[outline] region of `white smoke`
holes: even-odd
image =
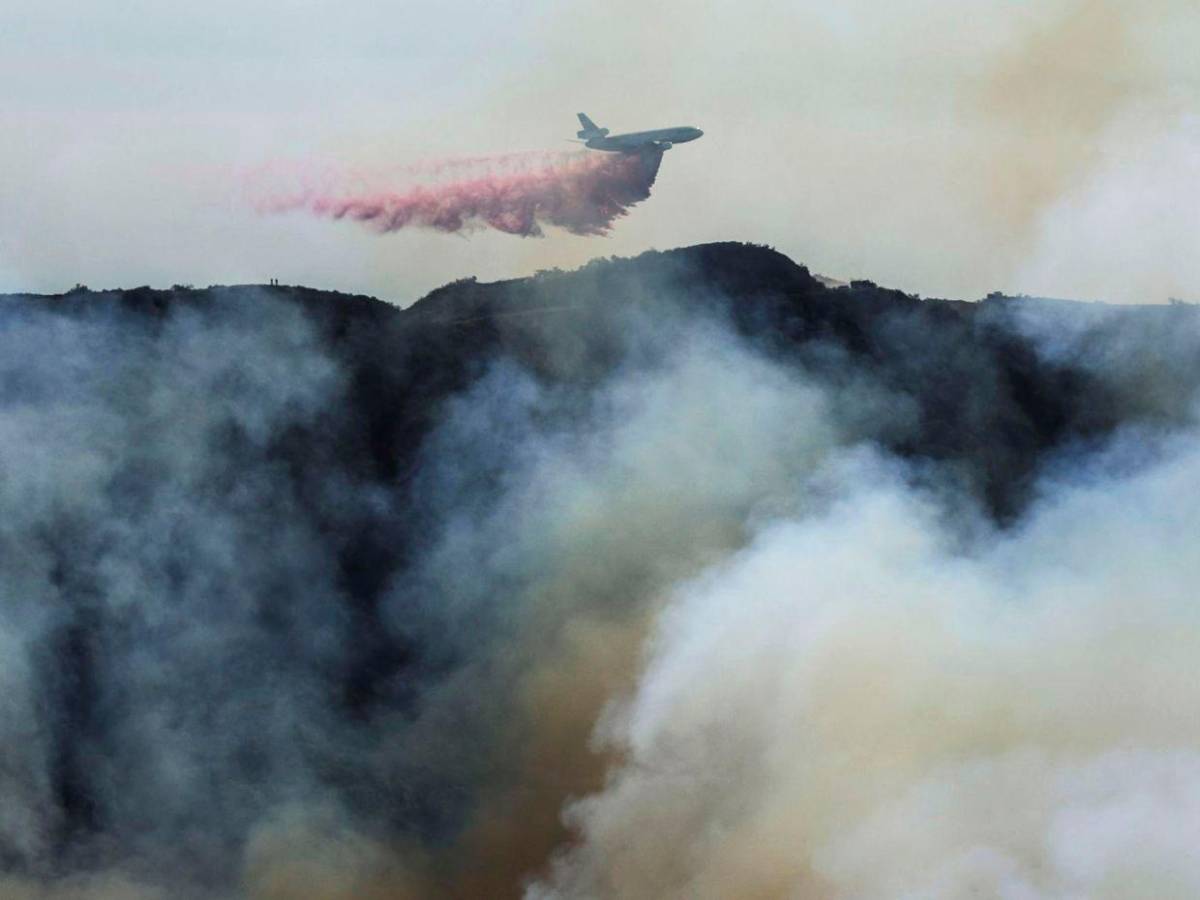
[[[1171,116],[1138,109],[1119,117],[1098,141],[1099,164],[1085,178],[1040,215],[1033,251],[1015,275],[1017,287],[1028,292],[1062,296],[1081,296],[1132,303],[1164,303],[1171,297],[1195,301],[1200,280],[1200,243],[1200,117],[1193,114]],[[1170,124],[1164,128],[1160,120],[1167,118]]]
[[[602,792],[572,804],[566,815],[582,841],[560,858],[552,876],[528,890],[530,898],[569,897],[1069,898],[1194,897],[1200,892],[1200,687],[1194,668],[1200,649],[1200,548],[1200,439],[1194,434],[1146,446],[1134,435],[1115,454],[1141,463],[1114,477],[1110,465],[1082,465],[1071,480],[1044,488],[1046,497],[1017,528],[1003,534],[972,524],[984,536],[963,549],[957,521],[898,480],[896,467],[867,452],[842,456],[827,475],[841,499],[825,514],[766,526],[747,549],[679,590],[657,626],[645,672],[632,699],[610,709],[598,737],[626,758]]]

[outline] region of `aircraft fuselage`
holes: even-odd
[[[670,145],[692,141],[704,135],[701,129],[692,127],[682,126],[609,136],[597,137],[585,141],[585,145],[592,149],[617,152],[637,152],[652,145],[657,145],[665,149],[662,145]]]
[[[583,129],[576,133],[588,148],[598,150],[613,152],[633,153],[656,149],[661,150],[669,149],[673,144],[689,142],[703,136],[703,130],[689,126],[681,126],[615,135],[610,135],[607,129],[599,128],[585,114],[577,114]]]

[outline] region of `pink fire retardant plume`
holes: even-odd
[[[381,175],[371,179],[359,171],[348,177],[306,175],[307,186],[287,192],[266,190],[266,196],[254,203],[261,213],[306,210],[321,217],[358,220],[383,233],[419,226],[453,233],[485,226],[520,236],[541,236],[543,225],[557,226],[578,235],[603,235],[633,205],[648,197],[661,163],[662,151],[651,150],[638,154],[595,153],[523,154],[469,160],[470,166],[447,161],[384,175],[385,181],[422,172],[452,173],[452,180],[396,188],[378,185]]]

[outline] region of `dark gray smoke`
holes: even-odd
[[[864,283],[833,292],[765,248],[712,245],[498,285],[452,284],[407,310],[301,290],[229,289],[6,298],[0,308],[0,642],[2,646],[0,865],[6,897],[118,897],[745,896],[963,895],[969,888],[1027,896],[1113,890],[1152,862],[1171,875],[1145,884],[1193,885],[1176,843],[1141,828],[1137,810],[1186,830],[1194,747],[1187,594],[1196,584],[1193,496],[1197,318],[1189,307],[1104,312],[1032,301],[923,302]],[[1105,848],[1137,839],[1147,849],[1128,868]]]
[[[330,680],[349,652],[345,609],[329,544],[314,526],[272,448],[288,428],[316,424],[338,395],[343,375],[319,347],[301,311],[250,293],[237,302],[176,311],[160,319],[101,308],[68,317],[42,305],[8,303],[2,337],[3,554],[5,721],[5,815],[0,837],[5,868],[37,877],[113,859],[137,872],[143,864],[201,882],[226,880],[229,854],[265,809],[312,790],[310,769],[315,759],[337,760],[346,747],[327,711]]]

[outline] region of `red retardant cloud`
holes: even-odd
[[[469,166],[448,161],[402,172],[451,172],[453,180],[395,188],[363,183],[352,186],[327,177],[319,188],[310,186],[284,195],[270,193],[255,204],[262,213],[305,210],[321,217],[361,221],[382,234],[415,226],[454,233],[484,226],[520,236],[540,236],[544,225],[559,227],[578,235],[603,235],[633,205],[648,197],[661,163],[662,151],[650,150],[640,154],[586,152],[563,154],[530,154],[469,160]],[[461,175],[462,169],[475,174]]]

